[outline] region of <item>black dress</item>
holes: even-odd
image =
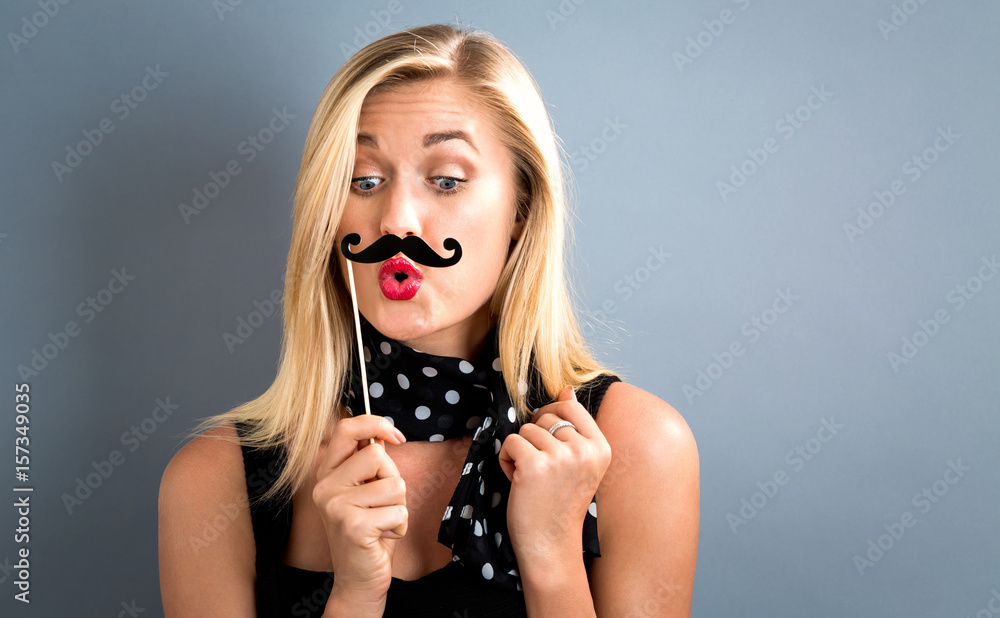
[[[285,463],[284,448],[256,449],[242,446],[256,547],[257,597],[258,618],[297,617],[310,618],[322,616],[334,579],[334,573],[305,570],[282,564],[291,528],[292,508],[291,500],[282,505],[273,502],[255,501],[274,483]],[[393,578],[387,592],[384,617],[406,616],[460,618],[498,618],[527,616],[523,592],[497,589],[476,573],[471,573],[458,562],[453,561],[444,567],[413,581]],[[619,378],[605,374],[581,386],[577,393],[578,400],[595,418],[606,389]],[[237,424],[237,430],[242,437],[247,428],[242,424]],[[584,561],[589,576],[591,561]]]

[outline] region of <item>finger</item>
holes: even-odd
[[[509,480],[513,481],[513,475],[519,461],[522,465],[528,465],[528,461],[533,454],[537,454],[537,449],[520,434],[515,433],[507,436],[502,444],[500,452],[498,455],[501,466]]]
[[[400,445],[404,440],[391,422],[383,416],[366,414],[343,419],[339,421],[317,467],[318,473],[337,467],[359,449],[359,441],[368,444],[372,437]]]
[[[576,401],[575,391],[574,387],[570,385],[564,388],[557,399],[557,401]]]
[[[349,529],[360,530],[361,535],[369,538],[373,537],[400,538],[406,535],[408,524],[408,509],[403,505],[396,504],[382,507],[367,508],[357,513],[354,526],[348,525]]]
[[[382,445],[370,445],[364,449],[357,451],[340,465],[332,475],[340,479],[344,485],[357,485],[367,482],[372,479],[376,480],[393,477],[401,477],[397,467]]]
[[[576,427],[576,431],[582,436],[589,439],[601,434],[596,422],[587,410],[576,401],[570,400],[566,401],[558,401],[548,404],[541,409],[535,419],[535,424],[547,430],[561,420],[566,420],[572,423]]]
[[[519,434],[536,448],[537,450],[550,452],[554,449],[559,448],[561,443],[573,443],[573,442],[586,439],[570,428],[566,427],[560,430],[560,436],[558,437],[552,434],[548,429],[538,425],[532,424],[526,424],[521,427]],[[549,424],[550,426],[555,424],[554,422]]]
[[[353,488],[346,494],[350,504],[360,508],[375,508],[396,505],[406,506],[405,496],[406,492],[405,483],[401,477],[391,477],[376,480]]]

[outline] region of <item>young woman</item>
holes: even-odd
[[[434,24],[386,36],[361,50],[343,66],[325,90],[309,129],[295,195],[294,225],[285,282],[283,347],[277,378],[261,397],[203,423],[164,471],[160,492],[160,562],[162,595],[166,616],[688,616],[690,611],[699,525],[699,470],[696,444],[684,419],[663,400],[622,382],[593,359],[577,326],[564,274],[564,241],[569,232],[568,200],[556,138],[536,85],[522,64],[490,34]],[[351,278],[359,314],[364,361],[358,355]]]

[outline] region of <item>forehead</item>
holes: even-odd
[[[360,132],[365,133],[382,125],[391,125],[395,127],[424,129],[437,125],[463,129],[480,134],[494,133],[494,127],[485,109],[466,88],[452,81],[436,79],[425,80],[378,88],[367,95],[362,106],[359,120]]]

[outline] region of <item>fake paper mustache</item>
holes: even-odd
[[[439,255],[424,241],[420,237],[412,235],[401,238],[393,234],[384,234],[365,249],[356,253],[350,250],[350,245],[357,245],[361,243],[361,236],[355,232],[344,236],[341,245],[341,251],[346,259],[361,263],[377,263],[392,257],[398,253],[402,253],[420,264],[431,267],[445,267],[453,265],[461,259],[462,250],[458,241],[453,238],[448,238],[442,243],[445,249],[454,251],[452,256],[446,258]]]

